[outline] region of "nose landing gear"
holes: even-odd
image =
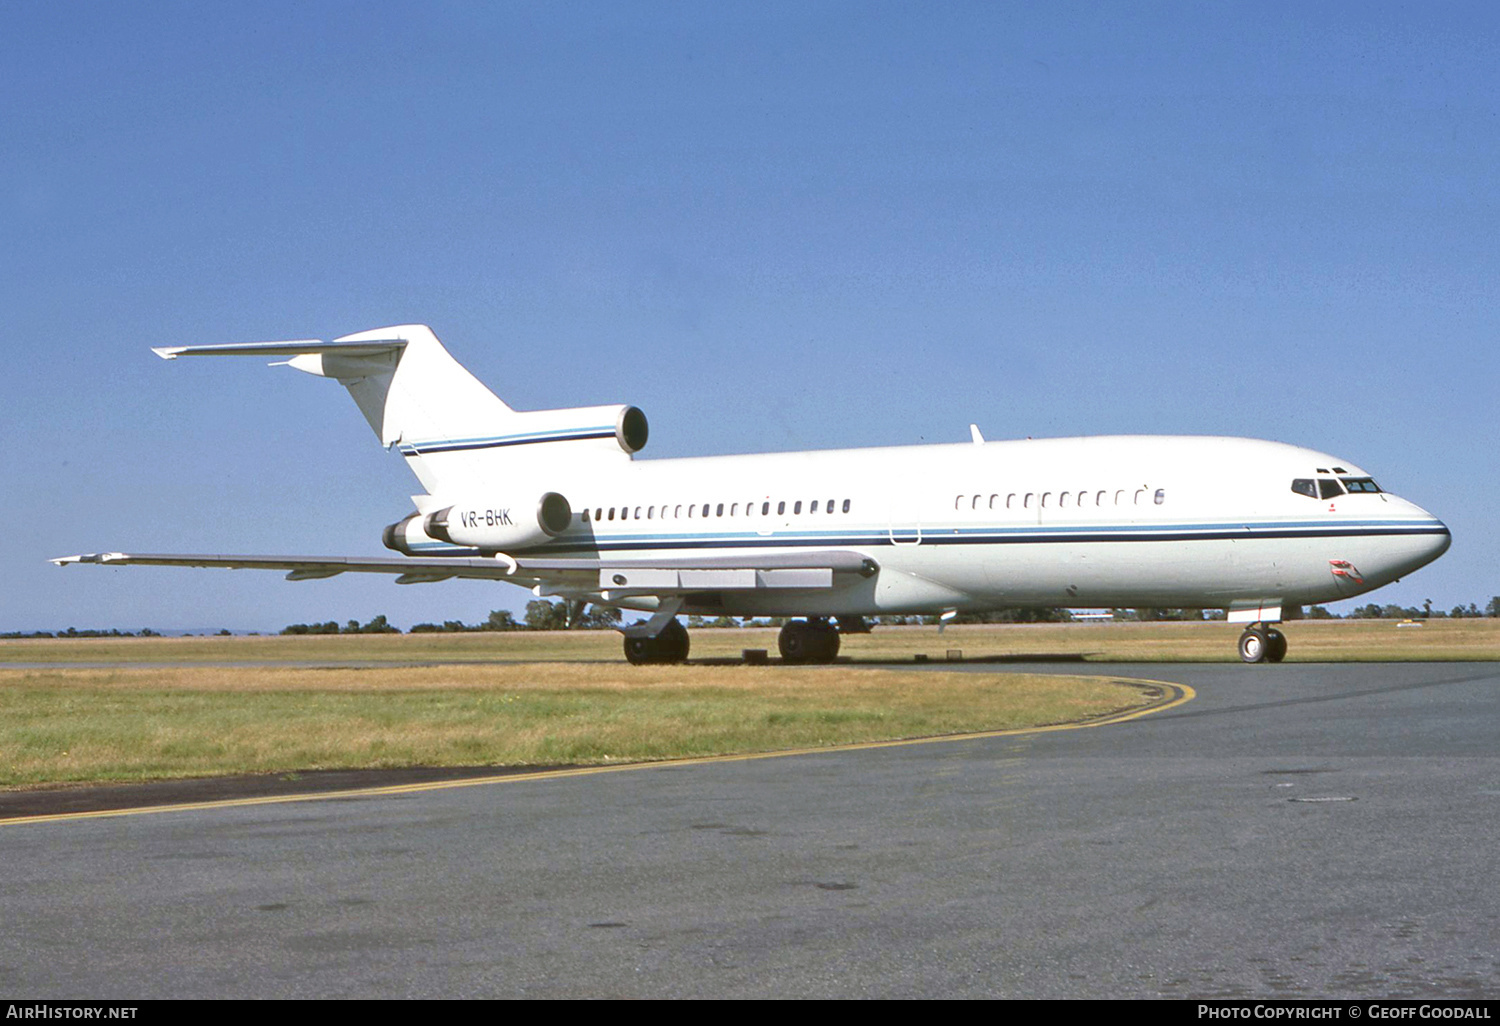
[[[1280,663],[1287,653],[1287,641],[1283,633],[1272,626],[1260,624],[1251,624],[1240,637],[1238,644],[1239,657],[1246,663],[1259,663],[1265,661]]]

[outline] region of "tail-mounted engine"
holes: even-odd
[[[386,547],[411,556],[453,545],[495,552],[526,548],[542,544],[564,532],[573,520],[571,506],[565,497],[555,492],[546,492],[537,497],[517,502],[498,495],[470,503],[458,503],[425,515],[416,513],[386,528],[382,536]]]

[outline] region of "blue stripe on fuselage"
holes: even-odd
[[[401,445],[400,450],[403,456],[419,456],[442,452],[460,451],[540,443],[610,438],[615,436],[615,428],[610,425],[595,428],[577,429],[561,429],[551,432],[538,432],[514,435],[442,440]]]
[[[1139,525],[1003,528],[922,528],[921,545],[1159,542],[1301,538],[1366,537],[1410,535],[1446,535],[1450,532],[1440,521],[1383,521],[1311,522],[1274,522],[1257,524],[1171,525],[1159,526]],[[895,539],[888,530],[803,532],[768,535],[754,533],[652,534],[562,538],[526,551],[532,554],[601,553],[660,549],[677,550],[738,548],[853,547],[908,545],[916,543],[916,528],[897,528]]]

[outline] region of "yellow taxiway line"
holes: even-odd
[[[437,781],[307,793],[169,804],[71,813],[48,814],[0,819],[0,826],[58,822],[176,812],[339,799],[403,795],[422,792],[673,767],[682,767],[811,755],[1018,736],[1090,728],[1118,724],[1178,707],[1196,697],[1196,691],[1187,685],[1160,681],[1115,677],[1116,682],[1165,689],[1161,700],[1131,711],[1073,723],[806,748],[581,767]]]

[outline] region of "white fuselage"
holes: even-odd
[[[525,555],[641,559],[839,550],[863,553],[879,568],[874,574],[843,576],[834,588],[729,591],[690,599],[686,610],[744,615],[842,615],[983,610],[1010,607],[1170,607],[1245,608],[1330,602],[1382,586],[1437,558],[1451,543],[1447,528],[1428,512],[1392,494],[1371,491],[1316,498],[1291,490],[1294,479],[1326,481],[1366,478],[1365,471],[1323,453],[1283,444],[1239,438],[1113,436],[578,464],[534,468],[531,485],[565,494],[575,514],[566,532]],[[607,594],[597,597],[633,608],[654,608],[655,598]],[[473,548],[432,544],[422,554],[474,555]],[[466,482],[465,495],[480,496],[501,482]]]
[[[669,627],[679,612],[821,618],[989,610],[1010,607],[1225,607],[1230,619],[1252,623],[1240,640],[1241,659],[1278,661],[1285,655],[1285,636],[1253,626],[1282,619],[1282,608],[1352,597],[1395,580],[1440,556],[1451,542],[1447,527],[1420,507],[1380,490],[1363,470],[1311,449],[1240,438],[1128,436],[987,442],[961,444],[672,459],[636,459],[650,436],[643,411],[623,404],[525,412],[512,409],[462,367],[423,324],[360,331],[326,343],[317,339],[158,348],[162,357],[268,356],[345,386],[382,444],[399,451],[427,492],[413,498],[418,510],[386,528],[381,538],[403,558],[109,552],[60,557],[54,562],[278,569],[297,581],[353,572],[394,574],[398,583],[427,583],[458,577],[508,581],[547,595],[655,611],[645,624],[624,629],[631,662],[680,661],[688,654],[686,633]],[[823,624],[792,620],[778,642],[788,661],[827,661],[837,654],[837,636]]]

